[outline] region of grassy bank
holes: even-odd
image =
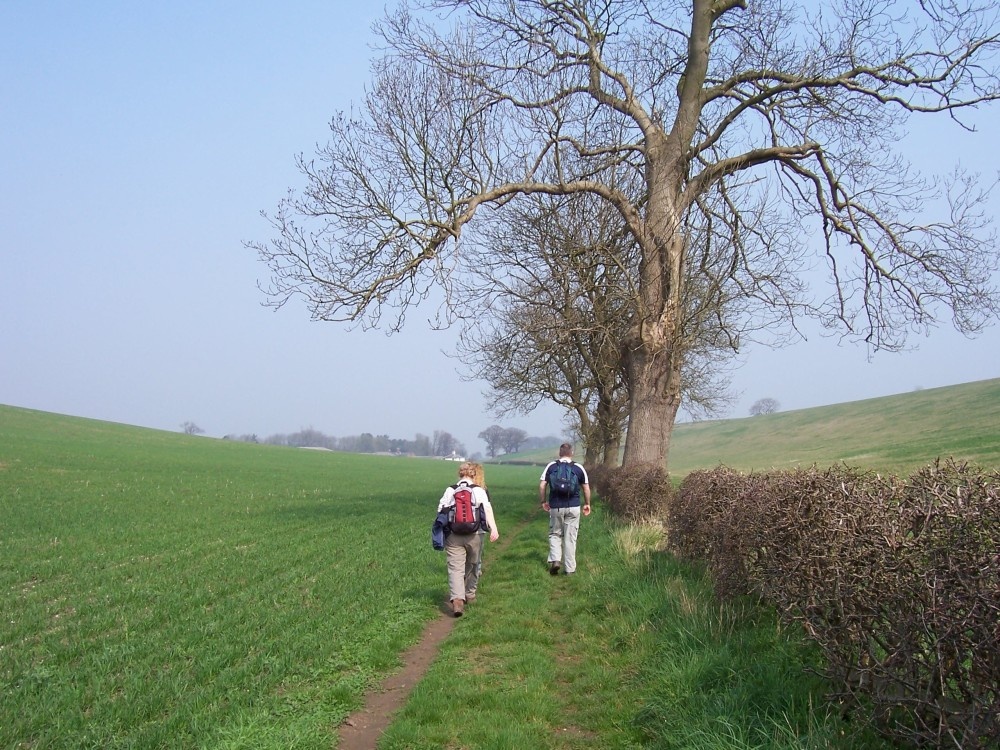
[[[866,469],[906,475],[945,456],[991,468],[1000,467],[1000,378],[841,404],[752,417],[676,424],[670,454],[670,472],[678,480],[695,470],[725,465],[743,471],[764,471],[814,465],[824,467],[843,462]],[[552,450],[500,457],[499,461],[516,457],[527,462],[551,460]]]
[[[398,655],[418,639],[426,622],[440,614],[446,591],[443,555],[430,549],[429,530],[437,497],[457,467],[443,462],[358,456],[231,443],[0,407],[0,693],[0,747],[65,748],[96,747],[330,748],[340,723],[399,662]],[[545,519],[535,511],[537,467],[489,467],[488,481],[509,546],[489,548],[481,598],[456,625],[441,655],[379,745],[384,748],[869,747],[843,739],[844,727],[821,706],[822,686],[804,675],[811,654],[795,637],[777,630],[771,614],[720,607],[696,572],[679,568],[632,533],[617,528],[598,510],[586,520],[580,544],[581,569],[573,579],[545,573]]]
[[[989,468],[1000,466],[1000,378],[943,388],[929,389],[893,396],[749,418],[678,425],[671,453],[671,473],[682,477],[693,470],[724,464],[736,469],[763,471],[815,464],[825,466],[843,462],[854,466],[905,475],[941,457],[953,457]]]

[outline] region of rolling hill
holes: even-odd
[[[952,457],[990,468],[1000,468],[1000,378],[884,397],[747,418],[706,421],[676,424],[670,458],[670,473],[679,479],[694,470],[724,465],[743,471],[762,471],[812,465],[826,466],[841,462],[880,471],[906,474],[940,457]],[[543,461],[552,458],[551,450],[517,455],[518,460]]]

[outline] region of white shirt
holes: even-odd
[[[473,496],[473,504],[476,506],[482,506],[488,522],[490,529],[497,529],[491,502],[485,489],[477,485],[473,485],[470,481],[464,479],[459,481],[459,485],[466,485],[471,488]],[[443,495],[439,502],[438,513],[454,506],[455,503],[454,498],[455,488],[449,486],[445,490]]]
[[[482,505],[484,509],[489,508],[489,513],[492,514],[492,510],[488,495],[484,488],[473,484],[464,480],[460,480],[459,485],[466,485],[471,488],[473,496],[473,504],[476,506]],[[438,512],[454,506],[454,498],[455,488],[448,486],[439,502]]]

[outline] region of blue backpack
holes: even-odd
[[[580,486],[579,477],[576,471],[574,462],[558,461],[550,469],[548,475],[548,482],[552,492],[561,498],[572,498],[578,494]]]

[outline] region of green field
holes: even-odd
[[[905,475],[940,458],[949,456],[990,468],[1000,467],[1000,378],[848,403],[745,418],[682,423],[675,426],[669,461],[671,474],[678,479],[697,469],[711,468],[721,464],[743,471],[763,471],[813,465],[828,466],[843,462],[859,467]],[[518,459],[537,462],[552,459],[551,450],[516,455]],[[501,456],[500,461],[515,457]]]
[[[443,555],[431,549],[429,531],[440,492],[455,476],[455,463],[279,448],[200,438],[0,406],[0,748],[330,748],[336,745],[339,724],[400,663],[399,656],[442,611],[447,588]],[[581,532],[579,573],[571,580],[546,574],[546,519],[536,508],[538,467],[492,466],[486,471],[505,547],[490,547],[479,599],[446,640],[436,661],[381,740],[379,748],[772,748],[885,748],[884,744],[853,731],[822,699],[829,688],[807,671],[815,656],[809,646],[777,626],[774,614],[751,607],[720,605],[702,576],[657,552],[663,530],[620,527],[604,514],[599,502]]]
[[[1000,378],[824,407],[732,420],[702,422],[677,425],[670,456],[671,472],[680,477],[694,470],[724,464],[736,469],[762,471],[812,465],[827,466],[840,463],[904,475],[938,459],[950,456],[989,468],[1000,467]]]
[[[5,616],[0,624],[0,747],[198,746],[235,737],[264,721],[278,748],[286,736],[328,741],[330,730],[378,673],[394,666],[398,644],[414,641],[440,598],[441,562],[430,553],[428,532],[439,490],[452,475],[453,465],[251,446],[0,407],[0,592]]]

